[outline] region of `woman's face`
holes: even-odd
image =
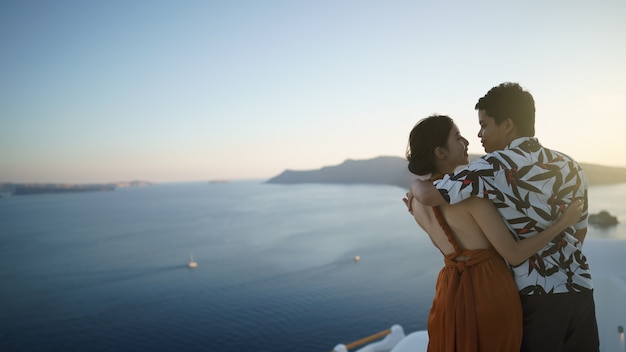
[[[468,140],[461,135],[459,130],[455,123],[453,125],[448,136],[447,145],[447,150],[446,161],[450,163],[450,165],[456,167],[462,165],[467,165],[469,161],[468,149],[467,148],[469,144]]]

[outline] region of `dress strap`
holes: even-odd
[[[459,245],[454,236],[453,232],[446,221],[441,212],[441,210],[438,206],[436,207],[431,207],[437,220],[447,237],[449,241],[452,245],[455,251],[453,258],[461,254],[463,250]]]

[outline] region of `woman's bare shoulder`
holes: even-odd
[[[475,196],[473,196],[457,204],[459,204],[471,210],[472,209],[476,207],[495,207],[493,204],[491,200]]]

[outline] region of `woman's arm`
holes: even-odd
[[[487,238],[495,249],[506,261],[512,265],[518,265],[536,253],[552,240],[556,236],[569,226],[578,222],[582,214],[582,202],[579,200],[574,201],[564,212],[562,216],[553,224],[541,232],[531,237],[522,240],[518,242],[511,235],[501,216],[491,201],[480,198],[474,197],[469,200],[475,203],[469,207],[471,215],[472,215]]]
[[[418,179],[415,179],[412,183],[409,192],[407,193],[408,203],[410,205],[413,198],[417,199],[421,204],[428,206],[435,206],[446,205],[448,204],[441,194],[433,184],[431,181],[427,181]]]

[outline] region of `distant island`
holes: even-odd
[[[407,168],[407,162],[404,158],[391,156],[381,156],[372,159],[356,160],[349,159],[338,165],[322,167],[321,169],[303,171],[285,170],[280,174],[267,180],[266,183],[283,184],[314,183],[345,184],[370,184],[393,185],[407,189],[416,176],[409,172]],[[584,163],[580,163],[588,179],[589,185],[613,184],[626,182],[626,168],[604,166]],[[481,155],[470,155],[471,160],[477,159]]]
[[[88,192],[105,191],[112,191],[118,188],[133,187],[150,185],[153,183],[146,181],[123,181],[121,182],[98,184],[78,184],[56,183],[0,183],[0,194],[8,194],[17,196],[24,195],[46,194],[63,193]]]
[[[618,224],[619,222],[616,216],[611,215],[608,211],[603,210],[598,213],[589,215],[589,223],[601,227],[605,227],[614,226]]]

